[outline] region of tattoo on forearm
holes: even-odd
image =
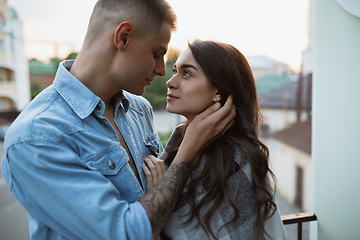
[[[152,228],[152,233],[159,233],[165,225],[166,222],[172,213],[189,177],[191,172],[194,167],[190,161],[186,161],[178,164],[172,163],[164,176],[158,184],[150,191],[139,199],[139,201],[144,207],[149,217]]]

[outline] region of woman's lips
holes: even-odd
[[[179,98],[177,97],[176,97],[170,94],[167,94],[167,96],[166,100],[169,101],[175,100]]]

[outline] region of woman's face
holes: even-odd
[[[195,116],[203,111],[213,104],[216,98],[220,99],[220,97],[217,93],[217,89],[211,85],[195,60],[190,49],[189,48],[181,53],[174,66],[173,71],[173,76],[166,84],[168,88],[167,100],[167,104],[166,108],[168,112],[183,115],[191,122]]]

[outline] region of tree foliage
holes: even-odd
[[[78,54],[77,52],[72,52],[63,60],[69,60],[76,59],[76,58]]]
[[[33,84],[32,82],[30,86],[31,90],[30,88],[31,92],[31,99],[35,98],[36,95],[40,93],[43,89],[42,85],[38,82],[33,82]]]

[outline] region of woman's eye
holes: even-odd
[[[155,53],[154,54],[154,58],[159,58],[159,55]]]
[[[185,70],[184,72],[184,76],[191,76],[191,73]]]
[[[178,71],[174,68],[172,71],[172,72],[174,76],[177,72]]]

